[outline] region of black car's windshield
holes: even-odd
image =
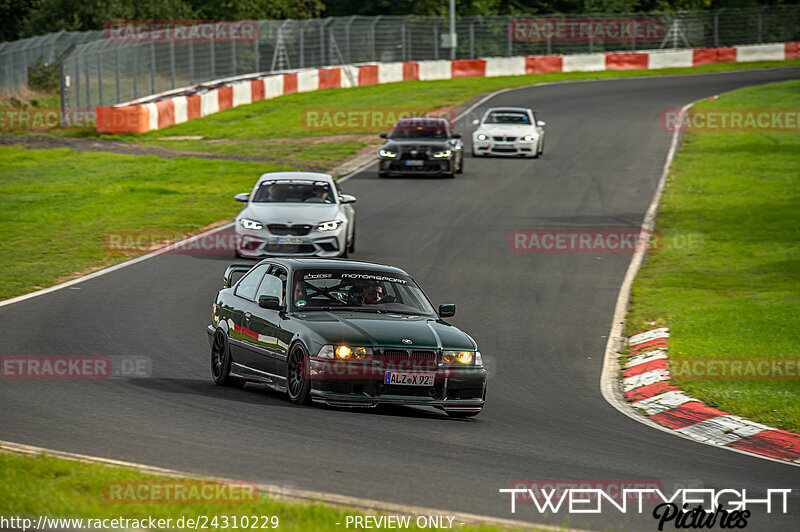
[[[257,203],[268,203],[272,202],[281,203],[321,203],[330,204],[335,202],[330,184],[323,181],[265,181],[260,184],[253,197],[252,202]]]
[[[487,117],[484,123],[491,124],[525,125],[531,125],[531,121],[527,113],[510,111],[492,111]]]
[[[397,140],[410,139],[438,139],[440,140],[449,138],[449,133],[446,121],[438,118],[410,118],[399,121],[391,131],[389,138]]]
[[[375,312],[391,312],[435,316],[434,309],[422,291],[410,277],[390,272],[382,272],[358,270],[300,270],[295,275],[292,296],[292,308],[296,311],[321,310],[353,310]]]

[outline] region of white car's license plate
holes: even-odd
[[[281,237],[276,237],[270,242],[276,244],[303,244],[303,239],[298,237],[288,236],[279,236]]]
[[[514,147],[513,144],[505,143],[499,143],[494,145],[494,148],[499,149],[510,149]]]
[[[399,385],[424,386],[433,386],[435,381],[435,373],[403,372],[387,371],[385,373],[384,384]]]
[[[420,160],[406,160],[405,163],[406,166],[422,166],[424,165],[424,161]]]

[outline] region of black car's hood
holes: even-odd
[[[420,316],[411,316],[395,314],[372,314],[357,312],[335,311],[336,312],[316,311],[294,315],[299,319],[302,319],[308,327],[320,335],[322,344],[342,344],[379,347],[391,347],[411,349],[432,349],[475,350],[476,346],[474,342],[468,335],[457,328],[442,321]],[[411,342],[403,342],[404,339]]]

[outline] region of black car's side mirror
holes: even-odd
[[[379,137],[384,139],[388,138],[388,134],[385,132],[383,132],[379,134]]]
[[[445,318],[454,316],[456,311],[456,304],[440,304],[438,312],[440,317]]]
[[[453,138],[458,139],[462,138],[462,135],[459,133],[454,133],[450,136]]]
[[[250,193],[240,193],[235,195],[234,198],[235,200],[240,202],[247,203],[249,199]]]
[[[258,299],[258,307],[271,310],[281,310],[280,299],[276,296],[262,295]]]

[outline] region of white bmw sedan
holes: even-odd
[[[532,110],[527,108],[519,108],[506,107],[488,109],[481,120],[474,120],[472,124],[478,126],[472,137],[472,153],[475,157],[492,155],[505,156],[530,157],[535,158],[542,154],[544,149],[544,130],[545,122],[538,120]]]
[[[254,258],[269,256],[293,256],[346,257],[355,249],[355,212],[352,205],[357,198],[340,192],[334,179],[328,174],[305,172],[275,172],[262,174],[251,192],[237,194],[234,199],[247,204],[236,217],[235,225],[236,237],[236,256]]]

